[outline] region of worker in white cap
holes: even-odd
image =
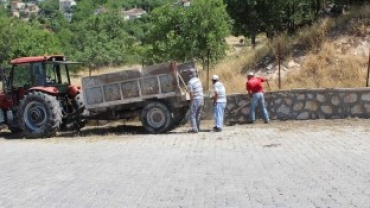
[[[219,81],[219,79],[218,75],[212,75],[213,91],[212,89],[211,100],[212,100],[214,105],[213,109],[215,121],[215,126],[213,127],[213,131],[217,132],[221,132],[223,127],[224,109],[225,109],[227,100],[226,99],[226,91],[224,86],[222,82]]]
[[[268,82],[268,80],[264,78],[260,77],[256,77],[253,72],[249,72],[247,75],[248,80],[246,84],[246,89],[251,99],[250,111],[250,115],[249,122],[247,123],[254,124],[255,122],[255,109],[258,103],[261,107],[262,116],[266,124],[269,123],[269,116],[266,108],[263,91],[262,82]]]
[[[202,109],[204,105],[204,97],[202,84],[197,75],[198,75],[197,72],[194,68],[190,68],[190,79],[187,85],[187,89],[190,96],[191,101],[190,112],[191,129],[187,132],[192,133],[198,133],[200,129],[200,118]]]

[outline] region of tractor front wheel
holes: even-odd
[[[20,127],[24,133],[27,138],[43,138],[50,137],[54,136],[59,129],[60,125],[62,122],[62,110],[56,97],[44,93],[42,92],[34,91],[25,95],[23,100],[21,101],[18,113],[18,116]]]

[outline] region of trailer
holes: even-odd
[[[142,69],[135,69],[123,70],[118,72],[86,77],[82,77],[83,101],[85,109],[84,117],[88,119],[107,120],[132,119],[139,118],[144,128],[150,133],[163,133],[171,130],[183,123],[190,105],[190,100],[186,90],[186,84],[190,78],[190,69],[195,67],[193,62],[178,64],[175,62],[168,62],[145,67]]]

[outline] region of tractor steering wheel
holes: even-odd
[[[55,84],[56,82],[56,80],[51,78],[51,76],[46,76],[46,83],[49,84]]]

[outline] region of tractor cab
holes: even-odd
[[[35,90],[40,91],[57,96],[63,96],[73,91],[72,94],[76,94],[77,87],[71,86],[68,65],[73,62],[67,62],[65,56],[37,56],[35,57],[25,57],[14,59],[10,62],[12,66],[10,70],[4,70],[3,81],[5,94],[12,97],[13,106],[17,106],[27,92],[31,90]]]

